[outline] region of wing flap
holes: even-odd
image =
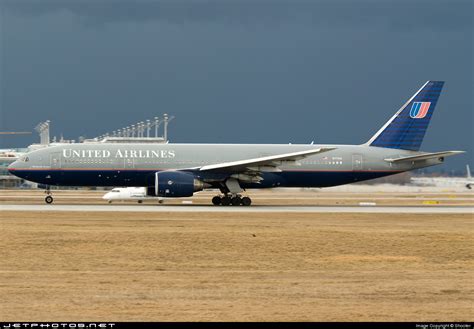
[[[257,158],[234,161],[203,166],[199,169],[200,171],[221,170],[244,171],[244,170],[261,171],[269,171],[273,170],[278,171],[277,167],[286,164],[295,164],[297,161],[313,155],[333,150],[336,148],[325,147],[316,149],[296,152],[276,155],[268,156]]]
[[[428,153],[411,156],[395,158],[388,158],[384,159],[385,161],[395,163],[399,162],[414,161],[419,161],[431,159],[435,158],[451,156],[459,154],[464,153],[464,151],[444,151],[442,152]]]

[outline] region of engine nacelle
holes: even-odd
[[[204,190],[205,183],[195,178],[193,174],[179,171],[164,171],[155,173],[155,187],[148,187],[147,192],[148,195],[162,197],[188,197],[192,196],[194,192]]]

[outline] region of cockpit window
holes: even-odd
[[[19,160],[23,162],[28,162],[29,160],[30,159],[26,156],[24,156],[19,159]]]
[[[118,190],[114,189],[110,192],[115,192],[113,193],[117,192],[121,192]]]

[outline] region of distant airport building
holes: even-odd
[[[93,142],[116,143],[164,143],[168,142],[168,125],[174,118],[174,116],[169,116],[165,113],[162,119],[156,117],[152,120],[141,121],[126,127],[112,131],[111,133],[106,133],[92,139],[85,139],[84,142]],[[159,136],[159,128],[163,123],[163,135]]]
[[[155,117],[151,120],[142,121],[120,129],[115,130],[111,133],[107,133],[91,139],[79,138],[80,143],[168,143],[168,124],[175,118],[164,113],[163,118]],[[61,136],[58,141],[56,137],[50,138],[50,121],[48,120],[38,124],[35,128],[39,135],[40,139],[40,143],[32,144],[25,148],[18,148],[0,149],[0,189],[11,188],[35,188],[37,184],[23,180],[9,173],[7,169],[9,165],[26,153],[46,147],[72,143],[76,140],[66,140]],[[32,132],[3,132],[9,135],[30,133]],[[159,135],[159,128],[163,123],[163,135]]]
[[[411,177],[411,183],[415,185],[424,186],[449,187],[464,186],[468,189],[472,189],[474,185],[474,181],[472,177],[469,165],[466,165],[466,177]]]
[[[24,180],[21,179],[15,176],[10,174],[7,169],[10,164],[17,160],[17,159],[29,150],[25,148],[20,149],[0,149],[0,188],[17,188],[24,184]]]

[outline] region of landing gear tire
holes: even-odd
[[[251,199],[248,197],[243,197],[241,201],[241,204],[244,206],[250,206],[251,204]]]
[[[231,198],[227,196],[223,197],[221,200],[221,204],[224,206],[228,206],[231,202]]]
[[[232,206],[240,206],[241,204],[241,198],[238,196],[234,196],[236,197],[232,197],[231,202]]]
[[[216,196],[212,198],[212,201],[213,205],[217,205],[215,206],[221,205],[221,197],[217,196]]]
[[[239,195],[229,196],[231,195],[225,195],[223,196],[216,196],[212,198],[212,204],[216,206],[222,205],[223,206],[250,206],[252,202],[250,198],[248,197],[243,197]]]
[[[143,200],[138,200],[138,202],[139,204],[143,203]]]
[[[45,197],[45,201],[47,204],[51,204],[53,201],[53,197],[49,195]]]

